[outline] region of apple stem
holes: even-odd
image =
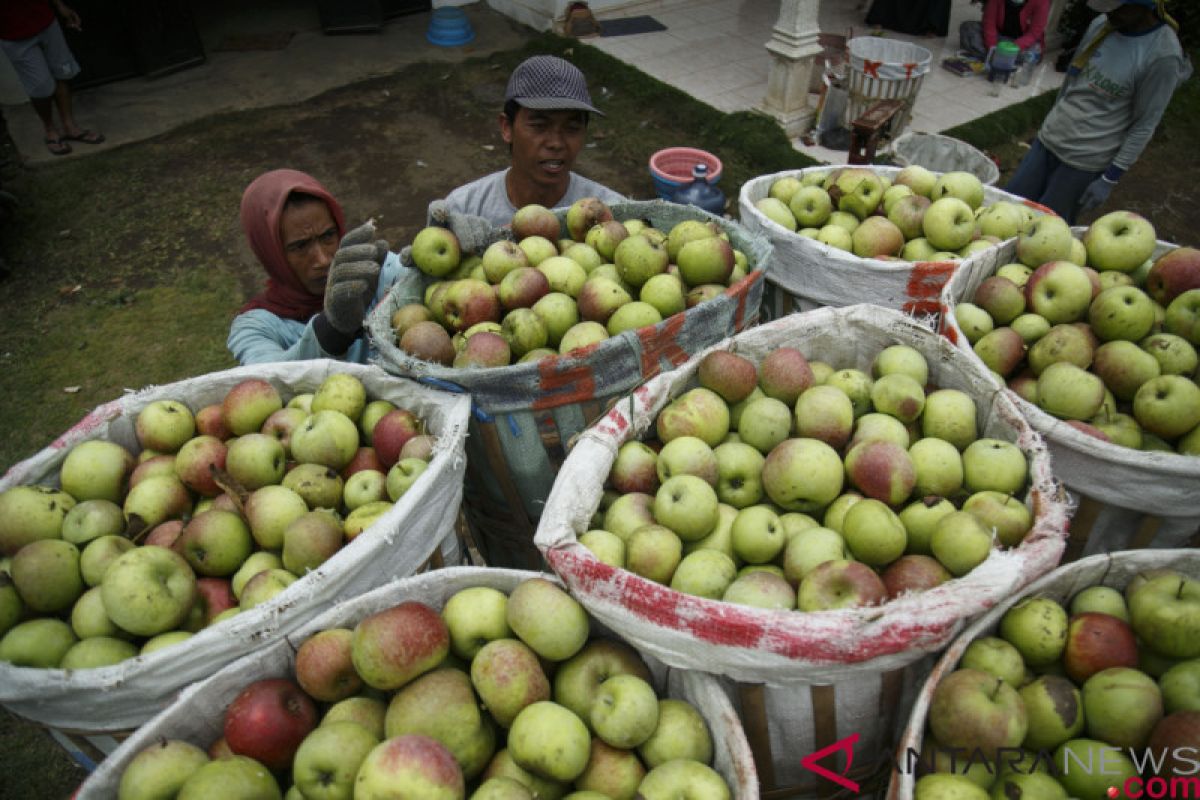
[[[992,691],[990,695],[990,699],[995,700],[1004,682],[1002,678],[996,678],[996,684]]]

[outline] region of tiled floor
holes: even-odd
[[[599,14],[601,20],[615,16],[650,15],[667,27],[667,31],[590,39],[589,43],[655,77],[688,92],[725,113],[758,108],[764,96],[771,59],[764,47],[779,16],[780,0],[652,0],[623,13]],[[955,55],[958,45],[957,31],[961,21],[978,18],[980,10],[968,0],[953,0],[949,35],[946,39],[917,37],[884,31],[886,37],[907,41],[928,49],[933,59],[918,94],[908,130],[939,132],[1059,86],[1063,77],[1047,64],[1039,66],[1027,87],[1002,86],[997,97],[990,96],[988,83],[981,77],[960,77],[940,67],[941,59]],[[862,35],[870,32],[863,22],[868,4],[857,0],[822,0],[820,12],[821,31],[828,33]],[[846,153],[797,144],[797,148],[827,162],[844,162]]]

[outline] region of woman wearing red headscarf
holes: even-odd
[[[243,307],[233,321],[226,345],[241,364],[321,358],[366,362],[369,349],[362,330],[365,314],[396,280],[402,268],[397,255],[389,252],[385,241],[373,241],[374,227],[370,222],[346,234],[342,209],[330,193],[314,178],[299,171],[283,169],[262,174],[247,187],[242,198],[240,218],[252,250],[268,274],[267,287]]]

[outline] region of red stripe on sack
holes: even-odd
[[[914,264],[906,287],[906,294],[909,298],[920,299],[935,299],[939,296],[942,289],[956,268],[956,262],[943,261],[939,262],[919,262]]]
[[[685,313],[678,313],[658,325],[638,329],[636,333],[642,345],[641,364],[641,373],[643,378],[653,377],[660,372],[660,360],[665,357],[675,366],[679,366],[687,361],[691,356],[679,345],[678,336],[685,322]]]
[[[952,309],[944,304],[939,304],[939,316],[938,333],[954,344],[958,344],[958,332],[950,320]]]
[[[872,77],[879,78],[878,69],[884,63],[881,61],[864,60],[864,73]]]
[[[618,410],[614,408],[599,421],[596,425],[598,432],[607,436],[616,438],[621,436],[628,428],[629,424],[625,417]]]
[[[906,79],[911,78],[914,71],[917,65],[914,63],[907,63],[902,66],[904,66],[906,75]]]
[[[769,652],[786,658],[829,663],[856,663],[918,647],[936,649],[948,642],[955,632],[955,622],[899,624],[872,631],[871,637],[848,637],[854,640],[849,647],[831,642],[813,632],[783,633],[762,611],[691,597],[602,563],[589,553],[582,557],[567,550],[552,549],[546,553],[553,568],[576,594],[602,599],[618,598],[622,609],[650,623],[674,631],[686,633],[710,644]]]
[[[52,442],[50,447],[54,449],[60,449],[84,438],[86,434],[90,433],[108,421],[119,416],[121,409],[121,401],[111,401],[94,410]]]
[[[593,369],[589,364],[580,361],[571,366],[567,366],[572,359],[557,358],[538,361],[539,383],[538,396],[531,405],[532,410],[543,410],[569,404],[584,402],[595,398],[596,382]],[[572,353],[582,353],[586,347]],[[564,392],[563,389],[572,389]]]
[[[1048,215],[1058,216],[1058,214],[1049,207],[1028,199],[1022,199],[1023,204]]]

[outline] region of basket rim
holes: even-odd
[[[713,182],[721,175],[723,168],[722,160],[714,154],[702,149],[682,146],[661,149],[652,154],[649,160],[649,167],[652,175],[668,180],[678,181],[691,179],[690,169],[687,175],[680,175],[667,172],[662,162],[672,157],[689,157],[703,161],[709,169],[709,183]]]

